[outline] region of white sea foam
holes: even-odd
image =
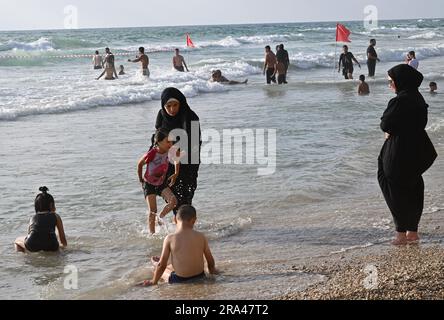
[[[11,40],[3,44],[0,44],[0,51],[54,51],[55,49],[53,46],[53,44],[50,39],[45,37],[42,37],[38,39],[38,40],[26,43],[27,42],[22,42]]]
[[[412,40],[417,39],[424,39],[429,40],[439,38],[443,38],[443,35],[439,33],[433,31],[429,31],[429,32],[422,33],[410,36],[410,37],[407,38]]]
[[[77,88],[75,94],[71,86],[52,87],[40,92],[29,90],[23,93],[25,99],[18,97],[6,100],[0,108],[0,120],[13,120],[19,117],[40,114],[69,112],[103,106],[115,106],[133,103],[140,103],[160,99],[163,89],[170,86],[178,87],[188,97],[193,97],[202,94],[229,91],[231,87],[216,83],[209,82],[211,71],[217,68],[224,70],[224,75],[232,79],[260,73],[260,69],[243,62],[224,62],[216,65],[205,65],[189,73],[178,73],[174,71],[159,70],[152,73],[152,78],[148,80],[139,74],[126,79],[122,79],[111,82],[104,86],[102,81],[93,81],[87,78],[72,85]]]

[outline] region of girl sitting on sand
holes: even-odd
[[[35,208],[36,214],[31,218],[28,231],[28,236],[17,238],[15,242],[15,247],[18,252],[37,252],[41,251],[54,252],[59,250],[59,242],[55,230],[56,226],[62,247],[66,247],[67,243],[61,218],[56,212],[54,199],[51,195],[47,193],[49,191],[47,187],[42,187],[38,190],[42,192],[35,198]]]
[[[149,208],[148,225],[151,234],[155,234],[155,222],[157,215],[157,205],[156,196],[162,196],[167,203],[159,216],[162,219],[177,206],[177,200],[170,187],[174,186],[179,175],[180,162],[176,159],[175,148],[172,148],[172,143],[168,138],[168,132],[162,129],[157,131],[154,137],[154,146],[139,160],[138,167],[138,174],[139,180],[143,187],[145,198]],[[175,173],[167,179],[167,174],[169,166],[169,162],[174,159]],[[142,178],[142,172],[145,165],[147,166],[145,175]]]

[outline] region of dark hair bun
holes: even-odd
[[[44,193],[46,193],[50,190],[45,186],[41,187],[40,186],[39,191],[40,191]]]

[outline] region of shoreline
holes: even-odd
[[[291,270],[306,274],[315,274],[324,276],[325,280],[312,285],[301,291],[294,291],[275,298],[279,300],[395,300],[444,300],[444,244],[438,244],[410,245],[402,247],[376,246],[370,249],[365,249],[299,264],[293,266]]]

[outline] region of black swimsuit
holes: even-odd
[[[47,212],[49,213],[39,213],[32,217],[30,222],[29,233],[25,240],[25,246],[27,250],[31,252],[48,251],[52,252],[59,250],[59,243],[55,232],[55,228],[57,223],[57,218],[55,214]]]

